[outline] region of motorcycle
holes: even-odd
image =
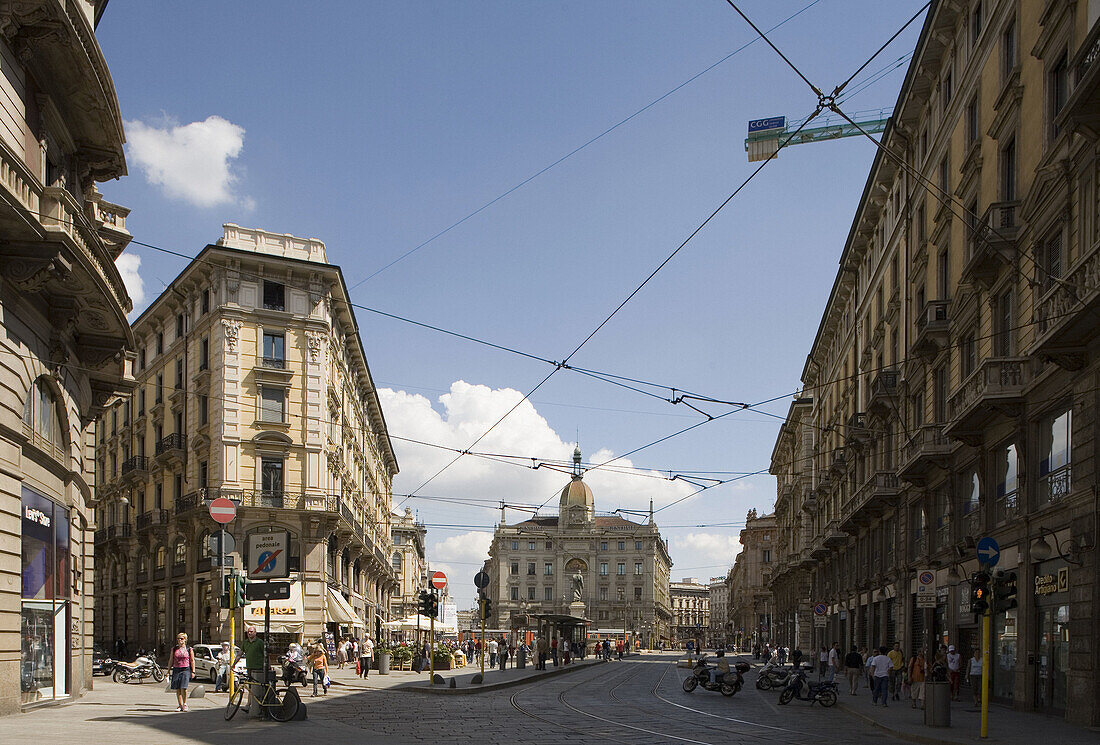
[[[756,688],[762,690],[768,690],[785,686],[789,683],[793,672],[793,668],[788,668],[769,662],[761,669],[755,682]]]
[[[825,707],[831,707],[837,703],[837,687],[834,681],[822,681],[818,683],[810,683],[807,678],[805,669],[797,669],[792,674],[789,682],[779,697],[779,704],[784,705],[796,698],[820,704]]]
[[[132,663],[116,661],[112,677],[115,683],[128,683],[136,680],[139,684],[145,679],[150,677],[156,682],[162,682],[166,676],[153,657],[140,656]]]
[[[727,673],[716,678],[715,682],[711,682],[709,671],[713,668],[707,664],[701,660],[693,667],[692,674],[682,682],[684,691],[690,693],[697,687],[701,685],[707,691],[719,691],[723,696],[731,697],[741,690],[743,683],[743,675],[751,666],[747,663],[738,663]]]
[[[285,660],[283,667],[283,671],[282,680],[287,687],[293,684],[297,684],[303,686],[307,684],[306,672],[303,666],[298,662],[294,660]]]

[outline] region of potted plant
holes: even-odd
[[[390,665],[393,654],[393,650],[388,642],[381,642],[375,646],[375,654],[377,662],[377,670],[380,675],[388,675],[390,671]]]
[[[401,644],[393,648],[392,653],[392,665],[401,670],[407,670],[411,669],[411,665],[414,657],[414,652],[413,648],[405,644]]]
[[[434,651],[433,658],[434,668],[438,670],[449,670],[454,668],[454,658],[450,650],[443,648],[439,648]]]

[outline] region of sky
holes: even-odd
[[[394,482],[395,506],[412,508],[427,527],[431,568],[446,571],[460,608],[467,606],[503,500],[509,523],[552,511],[568,476],[547,461],[567,461],[578,441],[587,465],[619,459],[586,475],[600,513],[654,508],[674,561],[672,578],[722,576],[734,560],[747,510],[772,511],[776,481],[766,471],[783,414],[796,390],[876,148],[863,137],[790,147],[768,164],[575,354],[574,350],[752,174],[743,145],[749,120],[769,116],[806,117],[818,103],[816,95],[725,1],[669,2],[641,0],[382,2],[148,2],[112,0],[97,30],[126,122],[128,177],[99,186],[106,198],[132,209],[126,224],[137,242],[193,256],[231,223],[324,240],[330,262],[341,266],[355,303],[534,355],[540,361],[357,309],[358,325],[392,436],[513,457],[509,462],[466,455],[444,471],[453,453],[394,439],[400,471]],[[916,0],[744,0],[737,5],[813,83],[826,92],[850,76],[922,7]],[[920,16],[849,85],[843,107],[850,114],[893,107],[924,16]],[[117,260],[138,314],[186,264],[181,258],[135,243]],[[685,391],[725,402],[775,401],[749,410],[727,403],[673,402]],[[565,360],[598,376],[547,364]]]

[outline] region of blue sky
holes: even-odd
[[[797,119],[812,111],[816,97],[773,51],[759,41],[382,272],[366,278],[755,38],[752,29],[724,2],[284,2],[144,2],[112,0],[98,30],[127,124],[129,177],[100,187],[107,197],[133,209],[127,225],[137,240],[192,255],[221,236],[224,221],[322,239],[344,272],[354,301],[560,361],[752,172],[743,145],[748,119],[781,114]],[[874,152],[871,142],[854,138],[784,150],[570,362],[736,401],[755,402],[795,391]],[[545,365],[358,311],[361,333],[392,433],[463,448],[550,371]],[[567,458],[578,435],[587,460],[618,455],[701,420],[694,411],[561,370],[478,448],[537,457]],[[828,90],[850,74],[923,5],[917,1],[746,0],[739,6],[763,29],[806,9],[769,36],[816,84]],[[673,548],[673,577],[720,575],[732,561],[738,527],[686,527],[743,521],[749,507],[768,512],[774,499],[774,479],[760,476],[706,492],[658,515]],[[766,467],[780,421],[743,411],[630,457],[633,464],[664,471],[752,471]],[[461,605],[473,597],[471,578],[499,511],[414,498],[407,502],[428,525],[432,562],[449,570]],[[465,460],[419,492],[424,495],[541,503],[566,481],[564,474]],[[592,473],[598,510],[644,507],[651,496],[659,507],[691,491],[683,482]],[[182,269],[183,261],[137,246],[123,262],[148,301]],[[443,454],[398,442],[397,493],[410,493],[447,460]],[[892,106],[904,74],[904,64],[845,103],[850,112]],[[850,88],[912,52],[920,18]],[[788,404],[781,400],[764,409],[782,415]]]

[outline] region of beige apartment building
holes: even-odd
[[[674,643],[684,648],[690,641],[693,645],[705,646],[708,640],[710,617],[709,604],[710,592],[708,586],[699,582],[693,577],[670,583],[670,595],[672,607],[672,638]]]
[[[138,386],[131,395],[115,399],[100,420],[96,453],[99,498],[94,552],[101,571],[97,577],[96,638],[106,644],[122,638],[131,649],[167,650],[177,632],[186,631],[194,641],[219,641],[228,637],[228,612],[219,609],[220,573],[208,548],[210,534],[218,527],[207,512],[212,499],[225,496],[237,505],[237,517],[228,527],[235,540],[234,567],[246,566],[249,535],[287,531],[291,598],[272,602],[274,646],[321,637],[322,633],[378,634],[400,584],[392,566],[391,485],[398,468],[340,267],[329,264],[322,242],[227,224],[219,243],[205,247],[133,324]],[[263,603],[247,607],[244,619],[263,625]]]
[[[556,616],[563,622],[587,628],[587,634],[608,637],[627,637],[648,648],[670,639],[672,617],[669,590],[671,559],[656,522],[636,523],[616,515],[596,516],[592,490],[584,483],[580,449],[575,449],[573,477],[560,494],[558,516],[535,516],[518,523],[497,525],[484,569],[492,580],[486,592],[493,601],[493,618],[489,626],[508,630],[514,617],[531,615]],[[582,616],[574,603],[574,575],[581,576],[580,599],[584,607]]]
[[[392,549],[391,566],[400,586],[391,594],[390,607],[390,615],[392,619],[406,618],[419,612],[418,594],[421,590],[428,589],[428,565],[425,546],[426,530],[424,524],[416,519],[411,509],[407,508],[403,513],[394,513],[391,518]]]
[[[729,633],[730,628],[729,617],[729,591],[728,576],[710,578],[708,585],[708,621],[707,646],[711,648],[727,648],[731,643]]]
[[[729,575],[729,612],[732,638],[737,648],[745,650],[767,642],[775,643],[772,624],[775,605],[769,582],[775,558],[774,553],[777,540],[776,519],[774,514],[760,515],[755,508],[747,512],[746,527],[742,529],[739,536],[742,549],[737,555]]]
[[[114,261],[131,239],[124,224],[128,209],[103,201],[95,183],[126,175],[123,127],[113,83],[94,32],[107,1],[12,0],[0,6],[0,176],[0,511],[0,716],[31,707],[71,700],[91,687],[95,566],[92,545],[95,501],[93,449],[96,419],[110,398],[132,387],[132,337],[126,317],[132,306]]]
[[[1083,0],[933,2],[840,258],[840,266],[802,375],[804,387],[778,437],[771,467],[778,480],[779,551],[772,581],[787,644],[901,644],[909,651],[940,643],[956,644],[966,656],[979,645],[979,623],[970,611],[968,577],[978,568],[977,541],[992,537],[1000,546],[998,569],[1016,574],[1016,605],[993,615],[992,693],[996,701],[1094,726],[1100,723],[1100,650],[1096,452],[1100,382],[1100,214],[1100,150],[1100,4]],[[935,607],[917,607],[917,581],[919,571],[932,573]],[[812,605],[825,610],[820,630],[809,625]]]

